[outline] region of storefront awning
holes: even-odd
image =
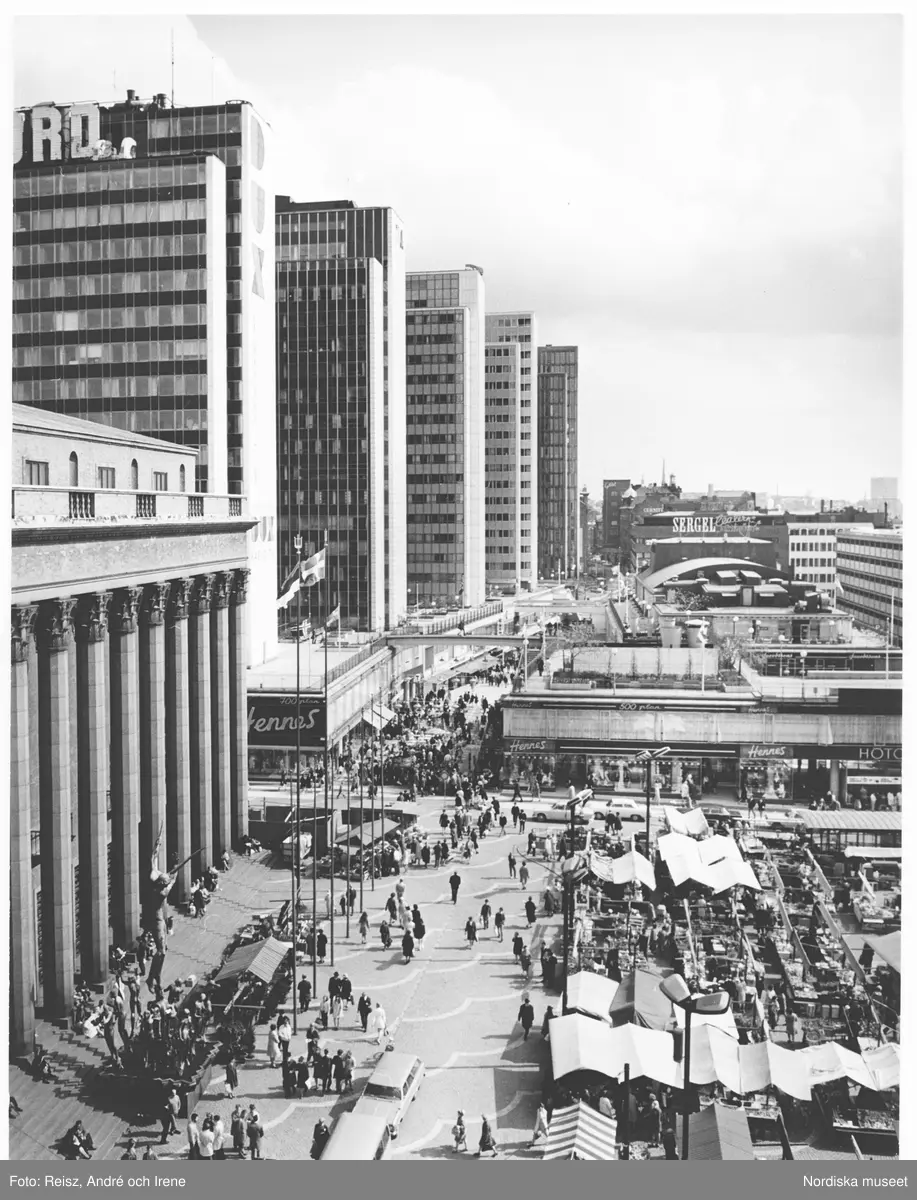
[[[864,942],[871,947],[897,973],[901,974],[901,935],[899,931],[884,935],[868,935],[864,937]]]
[[[226,961],[214,979],[215,983],[237,978],[244,973],[250,973],[265,982],[270,982],[278,968],[291,950],[289,946],[269,936],[269,938],[238,948]]]
[[[613,1160],[617,1158],[617,1126],[614,1120],[604,1116],[582,1101],[578,1101],[575,1105],[555,1110],[550,1120],[548,1137],[543,1150],[543,1159],[579,1160],[584,1161]]]

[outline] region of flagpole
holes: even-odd
[[[300,768],[301,744],[301,669],[302,603],[302,536],[297,534],[294,539],[299,569],[300,583],[297,593],[296,666],[296,798],[291,860],[292,950],[293,1034],[298,1032],[297,954],[298,926],[300,827],[301,799]]]
[[[375,891],[375,802],[376,786],[375,777],[376,755],[376,728],[374,722],[374,694],[370,701],[371,721],[372,729],[371,752],[370,790],[371,808],[371,892]]]
[[[327,529],[324,534],[324,548],[325,554],[324,571],[325,593],[324,602],[325,622],[324,645],[324,685],[325,735],[323,745],[324,803],[324,817],[327,830],[329,815],[329,738],[330,730],[328,688],[328,640],[329,636],[328,619],[330,612],[330,576],[327,551],[329,542]],[[334,950],[335,946],[334,929],[335,907],[334,885],[335,877],[335,851],[333,814],[332,813],[331,828],[332,843],[331,847],[330,894],[330,965],[334,967]]]
[[[361,916],[364,910],[364,888],[365,866],[365,850],[363,844],[362,834],[363,814],[363,775],[364,767],[361,753],[361,760],[359,773],[360,819],[359,827],[361,831],[360,862],[361,866],[360,877],[360,896]],[[361,722],[360,726],[361,736],[361,750],[362,745],[364,718],[364,710],[361,705]]]

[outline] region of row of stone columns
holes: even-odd
[[[46,1015],[66,1015],[72,1002],[78,938],[81,977],[95,983],[107,975],[110,945],[130,946],[140,931],[141,906],[156,846],[162,869],[186,859],[179,872],[172,900],[186,899],[191,882],[247,831],[244,621],[247,569],[13,606],[11,650],[11,1037],[16,1053],[30,1048],[35,1019],[37,946],[33,894],[33,830],[38,829],[41,890],[40,934],[43,1004]],[[76,930],[75,871],[79,864],[79,926]],[[109,841],[112,854],[109,904]]]

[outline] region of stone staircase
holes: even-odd
[[[9,1090],[24,1111],[9,1123],[9,1156],[11,1160],[53,1160],[61,1157],[56,1143],[77,1120],[82,1120],[96,1146],[94,1159],[120,1159],[129,1135],[140,1136],[141,1144],[158,1138],[159,1124],[96,1087],[100,1070],[109,1060],[104,1039],[90,1039],[72,1031],[67,1020],[39,1020],[35,1040],[48,1052],[57,1079],[45,1084],[31,1078],[28,1059],[9,1062]],[[235,859],[229,872],[222,874],[220,884],[202,920],[173,909],[174,924],[163,973],[163,985],[192,974],[200,978],[219,965],[239,928],[249,923],[254,913],[276,911],[290,893],[290,872],[275,866],[273,854],[265,852],[250,859],[242,857]]]

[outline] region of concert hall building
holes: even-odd
[[[12,1053],[31,1050],[37,1017],[60,1018],[70,1011],[76,978],[97,984],[106,978],[112,945],[127,947],[139,934],[141,905],[159,832],[163,833],[160,867],[181,863],[174,898],[186,898],[192,880],[247,832],[246,615],[249,533],[255,523],[242,496],[194,489],[196,452],[188,447],[29,406],[13,405],[12,479],[11,716],[10,808],[11,938],[10,1031]]]

